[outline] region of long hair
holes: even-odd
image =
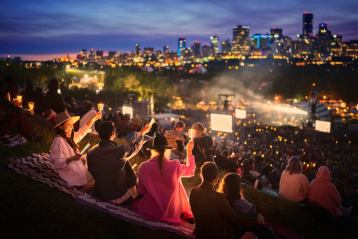
[[[297,156],[293,156],[287,161],[289,161],[287,166],[286,169],[289,173],[290,174],[297,174],[302,173],[303,169],[302,164],[300,160]]]
[[[57,135],[58,135],[64,139],[65,139],[68,144],[69,144],[74,151],[75,152],[79,152],[79,147],[74,141],[74,130],[72,130],[71,135],[71,137],[69,138],[67,138],[65,133],[64,130],[63,130],[59,127],[57,127],[56,131]],[[65,123],[60,124],[62,125]]]
[[[242,181],[240,176],[234,173],[227,173],[221,181],[219,187],[217,191],[223,193],[227,199],[231,202],[241,198],[241,185]]]
[[[158,166],[160,170],[161,175],[163,175],[163,169],[162,171],[164,157],[165,149],[155,149],[156,153],[157,151],[159,155],[157,156],[158,158],[157,157],[158,162]]]

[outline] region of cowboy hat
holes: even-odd
[[[73,123],[77,122],[80,118],[79,116],[70,116],[68,112],[65,111],[65,112],[58,113],[56,116],[54,124],[55,125],[54,128],[58,127],[58,126],[67,121],[71,119]]]

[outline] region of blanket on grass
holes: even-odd
[[[16,134],[7,134],[1,137],[0,141],[6,146],[11,147],[17,147],[15,146],[26,144],[28,141],[24,137],[20,135],[15,133]]]
[[[77,202],[97,209],[119,219],[154,230],[162,230],[174,233],[186,238],[194,238],[193,233],[194,226],[188,223],[184,223],[181,225],[173,225],[157,221],[152,221],[144,218],[136,212],[124,207],[115,205],[111,203],[102,201],[82,191],[78,188],[68,186],[66,182],[60,178],[53,168],[52,164],[48,162],[49,153],[34,154],[34,153],[26,157],[18,158],[10,158],[8,167],[12,169],[16,172],[30,177],[38,181],[45,183],[51,187],[73,196]]]
[[[53,168],[52,164],[48,161],[49,153],[44,153],[38,154],[34,153],[28,156],[20,158],[10,158],[9,161],[8,167],[12,169],[17,173],[22,174],[28,176],[37,181],[43,182],[51,187],[63,192],[71,195],[74,197],[84,193],[84,191],[77,187],[70,187],[64,180],[59,177],[57,173]]]

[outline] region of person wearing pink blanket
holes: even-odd
[[[192,213],[187,195],[181,181],[181,177],[189,177],[193,176],[196,167],[195,163],[195,159],[192,154],[192,150],[194,146],[194,142],[190,141],[187,146],[187,161],[185,165],[176,160],[168,160],[170,152],[166,138],[161,135],[157,135],[153,141],[153,145],[151,150],[152,158],[140,166],[138,172],[138,193],[143,196],[143,197],[134,202],[133,208],[143,216],[149,219],[175,224],[181,224],[183,219],[192,219]]]

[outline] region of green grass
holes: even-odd
[[[0,145],[1,160],[0,163],[0,205],[1,211],[0,216],[0,220],[2,231],[2,238],[23,238],[27,237],[40,238],[94,238],[98,239],[105,238],[179,238],[181,237],[165,231],[153,231],[114,218],[106,214],[92,208],[78,204],[72,197],[54,189],[42,183],[35,181],[28,177],[17,174],[7,167],[8,157],[21,157],[35,152],[39,153],[48,150],[48,145],[44,142],[38,144],[30,142],[28,144],[14,148],[8,148]]]
[[[152,231],[111,217],[106,214],[92,208],[78,204],[72,197],[25,176],[17,174],[7,167],[8,157],[19,157],[41,152],[48,151],[50,142],[47,138],[39,143],[30,142],[25,145],[14,148],[8,148],[0,145],[1,158],[0,163],[0,206],[1,210],[0,219],[2,229],[2,236],[13,238],[22,238],[28,236],[42,238],[106,238],[181,238],[175,234],[163,231]],[[307,208],[280,198],[273,197],[244,185],[243,189],[244,197],[256,205],[257,211],[265,216],[266,221],[276,224],[282,225],[295,231],[304,238],[327,238],[320,232],[328,230],[320,222],[315,219]],[[191,178],[183,179],[183,185],[189,190],[200,183],[200,179],[197,175]],[[87,138],[80,144],[84,145],[87,141],[96,142],[92,138]],[[221,172],[219,176],[223,176],[225,172]]]

